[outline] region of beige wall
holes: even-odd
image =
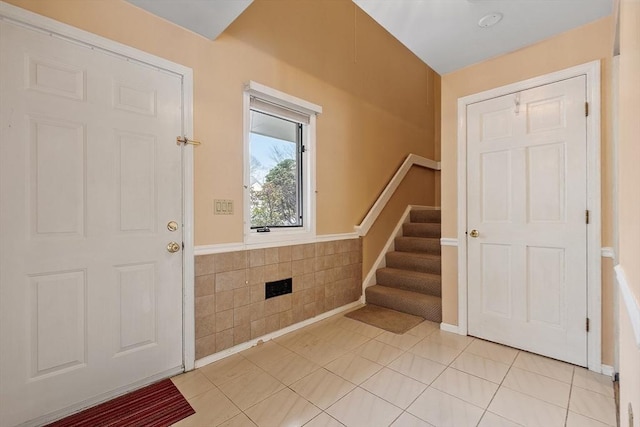
[[[625,272],[626,278],[637,303],[640,301],[640,171],[638,166],[640,159],[640,0],[620,0],[620,31],[619,118],[618,173],[619,203],[618,207],[619,235],[619,262]],[[625,304],[621,300],[619,317],[620,333],[619,337],[620,353],[620,416],[621,426],[628,426],[628,405],[632,404],[635,417],[633,426],[640,427],[640,351],[634,337]]]
[[[441,160],[442,164],[441,183],[441,202],[443,213],[443,237],[457,238],[457,99],[469,95],[596,60],[602,60],[602,166],[603,246],[613,245],[611,177],[613,172],[609,165],[611,157],[609,108],[611,103],[610,90],[613,36],[613,18],[605,18],[521,50],[442,76],[441,99]],[[453,248],[443,251],[443,322],[457,325],[457,251]],[[613,329],[610,321],[603,327],[603,363],[613,364]],[[604,320],[611,318],[612,305],[602,307],[605,312]],[[612,280],[603,280],[603,286],[612,286]],[[611,295],[610,289],[604,289],[604,295]],[[602,273],[611,275],[611,270]]]
[[[439,77],[349,0],[300,1],[296,0],[257,0],[215,41],[210,41],[147,13],[122,0],[9,0],[14,4],[192,68],[194,72],[194,138],[204,142],[195,152],[195,239],[197,245],[242,242],[243,195],[242,89],[244,81],[253,80],[323,106],[323,114],[318,118],[317,142],[317,234],[352,233],[353,228],[364,216],[406,155],[411,152],[433,159],[436,103],[434,96]],[[235,200],[235,216],[213,216],[213,198]],[[423,187],[410,189],[420,199]]]

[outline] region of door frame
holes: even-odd
[[[589,331],[587,335],[587,356],[588,368],[593,371],[602,372],[601,357],[601,182],[600,146],[601,142],[601,80],[600,61],[596,60],[588,63],[463,97],[458,99],[457,117],[458,121],[457,148],[457,196],[458,208],[457,212],[458,272],[458,333],[464,335],[468,334],[468,302],[467,217],[467,126],[466,121],[467,105],[583,75],[586,76],[586,97],[589,104],[589,114],[587,118],[587,208],[590,212],[589,223],[587,230],[587,315],[589,319]]]
[[[60,38],[133,61],[143,65],[179,76],[182,81],[182,136],[193,136],[193,73],[192,69],[137,49],[54,20],[46,17],[0,1],[0,19],[49,33]],[[184,246],[182,255],[183,269],[182,285],[183,289],[182,311],[183,309],[182,342],[183,366],[185,371],[194,370],[195,362],[194,253],[193,221],[194,213],[194,196],[193,145],[184,145],[182,151],[182,173],[183,229],[182,237]],[[138,384],[133,387],[139,387],[145,384]],[[128,390],[120,390],[120,394]]]

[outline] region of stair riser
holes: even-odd
[[[381,287],[372,287],[366,289],[366,299],[367,303],[377,305],[398,311],[419,316],[431,321],[440,323],[442,319],[441,302],[440,298],[431,297],[429,301],[421,301],[415,298],[408,298],[392,296],[386,294],[382,292],[378,292],[376,288],[383,288]]]
[[[425,238],[417,239],[408,239],[400,237],[395,239],[394,246],[396,251],[405,252],[416,252],[427,253],[436,255],[440,255],[441,251],[440,243],[438,239],[429,239]]]
[[[387,267],[421,272],[433,274],[441,274],[440,258],[430,259],[426,259],[408,256],[402,256],[402,252],[392,252],[387,254],[386,259],[386,263]]]
[[[440,238],[441,232],[439,223],[404,223],[403,226],[403,236],[414,237]]]
[[[410,212],[410,221],[416,223],[441,223],[441,210],[414,210]]]
[[[427,279],[415,277],[410,277],[399,275],[381,269],[376,272],[376,283],[383,286],[397,288],[440,297],[441,295],[441,281],[434,278]]]

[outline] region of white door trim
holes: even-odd
[[[590,329],[587,342],[588,369],[601,373],[601,195],[600,150],[601,109],[600,90],[600,60],[559,71],[464,97],[458,99],[458,153],[457,166],[458,222],[457,226],[458,256],[458,333],[464,335],[468,334],[467,269],[467,160],[467,140],[466,111],[468,105],[489,99],[575,77],[585,74],[587,82],[586,94],[589,105],[589,115],[587,119],[587,205],[590,212],[590,223],[587,230],[587,314],[590,320]]]
[[[0,19],[7,20],[48,33],[78,43],[107,52],[112,55],[122,56],[150,67],[177,75],[182,78],[183,126],[183,135],[192,136],[193,128],[193,73],[191,69],[184,66],[102,37],[0,1]],[[186,371],[194,369],[195,361],[194,262],[193,215],[194,194],[193,189],[193,146],[189,145],[182,150],[183,190],[183,241],[184,245],[183,256],[183,364]]]

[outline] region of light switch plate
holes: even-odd
[[[234,211],[233,200],[221,199],[214,199],[214,215],[233,215]]]

